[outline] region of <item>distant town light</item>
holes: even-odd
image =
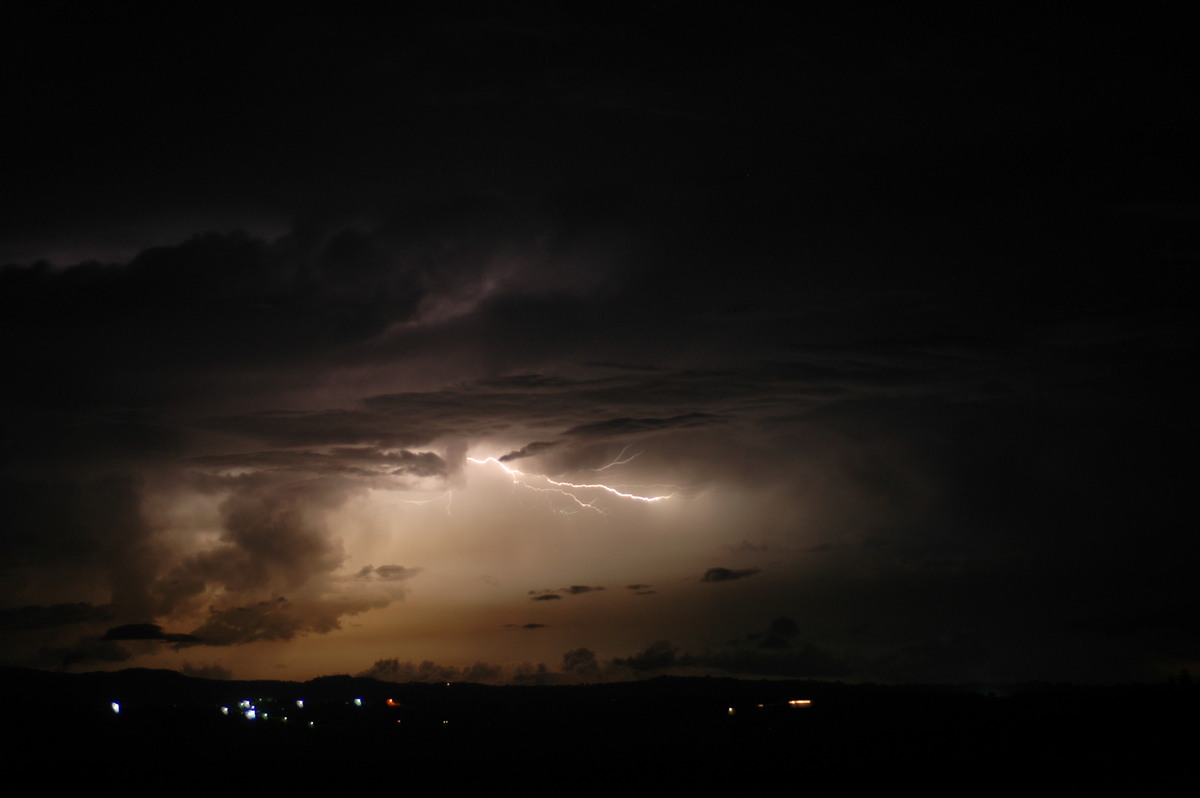
[[[295,703],[297,707],[302,709],[304,707],[304,703],[303,699],[297,699]]]
[[[248,720],[254,720],[257,715],[256,710],[252,709],[247,709],[244,714]]]
[[[729,715],[733,715],[737,713],[734,707],[729,707],[727,711],[728,716]]]
[[[120,714],[120,710],[121,710],[119,702],[112,701],[110,705],[112,710],[114,714]]]
[[[793,706],[804,706],[812,704],[811,700],[805,699],[799,699],[797,700],[790,700],[788,703]]]
[[[221,709],[220,710],[223,715],[228,715],[229,713],[229,709],[227,706],[223,706],[219,708]]]
[[[363,704],[363,700],[360,698],[355,698],[353,703],[357,706],[361,707]]]

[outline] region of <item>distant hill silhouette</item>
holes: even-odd
[[[474,684],[393,684],[362,677],[328,676],[306,682],[206,680],[160,670],[67,674],[0,668],[0,692],[11,727],[22,732],[8,748],[17,767],[80,782],[174,784],[184,792],[266,778],[274,795],[278,788],[346,784],[380,787],[436,782],[477,785],[520,772],[523,784],[562,785],[560,778],[581,779],[577,792],[641,785],[630,794],[647,794],[662,788],[765,788],[782,772],[831,786],[885,779],[895,769],[952,768],[980,766],[1004,782],[1050,769],[1077,786],[1091,782],[1173,788],[1188,783],[1200,691],[1186,684],[1115,687],[1024,685],[1005,692],[970,687],[853,685],[827,682],[665,677],[630,683],[565,686],[489,686]]]

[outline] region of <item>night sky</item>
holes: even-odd
[[[0,664],[75,671],[143,666],[238,678],[306,679],[332,673],[495,682],[579,682],[674,673],[883,681],[1159,681],[1200,665],[1199,545],[1191,505],[1197,424],[1188,374],[1195,370],[1194,290],[1185,287],[1200,258],[1200,54],[1188,3],[1148,2],[1116,11],[975,4],[956,12],[910,4],[838,4],[836,14],[682,2],[464,4],[413,2],[385,12],[248,8],[141,12],[13,2],[0,11],[0,77],[5,115],[0,174]]]

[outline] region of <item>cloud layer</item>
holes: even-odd
[[[161,665],[267,677],[375,668],[390,678],[555,681],[680,670],[874,679],[1150,678],[1196,664],[1195,537],[1188,534],[1186,454],[1197,434],[1186,377],[1197,337],[1182,278],[1195,264],[1197,111],[1184,97],[1200,70],[1178,8],[1164,3],[1135,18],[1096,12],[1086,38],[1064,21],[953,13],[935,30],[906,12],[814,13],[802,25],[763,10],[698,16],[661,3],[613,20],[590,9],[410,9],[354,20],[248,10],[238,26],[189,17],[187,38],[145,37],[108,16],[13,11],[0,76],[13,117],[0,213],[0,629],[4,663],[61,668]]]

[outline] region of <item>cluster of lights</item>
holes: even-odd
[[[270,719],[269,713],[261,710],[250,699],[243,699],[236,704],[239,713],[248,720]],[[347,702],[356,707],[364,707],[364,698],[356,697]],[[305,707],[305,699],[295,699],[295,706],[302,711]],[[230,706],[220,706],[219,711],[224,715],[229,716],[231,712]],[[386,702],[387,706],[398,707],[402,705],[389,697]],[[119,714],[120,708],[116,701],[112,705],[113,712]],[[282,721],[286,723],[289,719],[286,715],[282,717]],[[306,726],[313,727],[315,722],[309,721]]]

